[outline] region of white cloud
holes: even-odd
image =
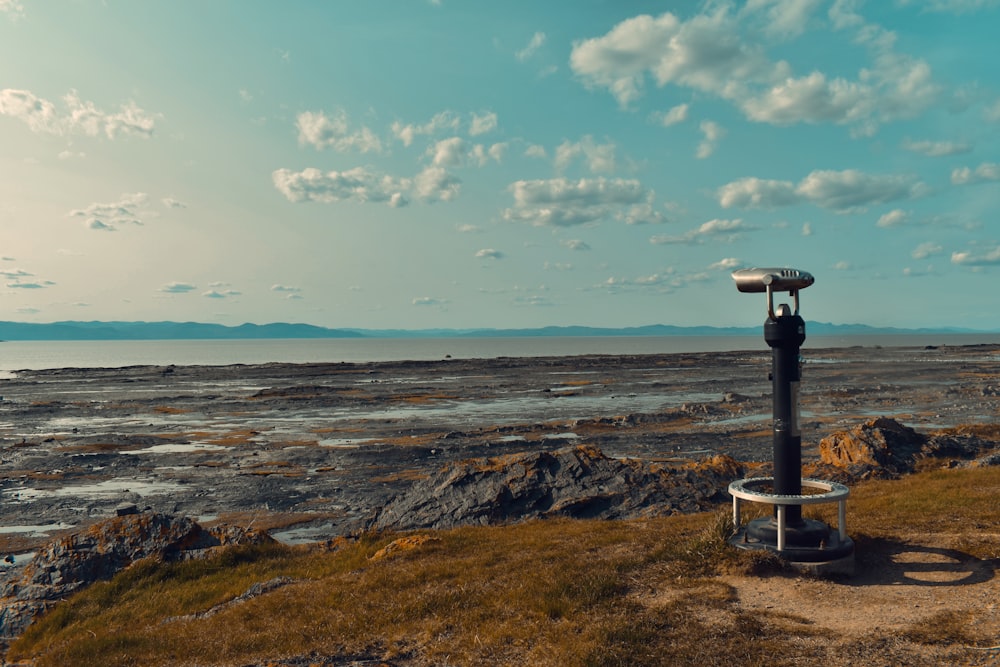
[[[159,289],[160,292],[172,294],[179,294],[188,293],[197,289],[197,287],[188,283],[174,281],[165,285]]]
[[[492,248],[484,248],[486,249],[481,249],[475,253],[475,257],[480,258],[500,259],[504,257],[504,255],[502,252]]]
[[[943,247],[937,243],[931,242],[926,242],[921,244],[914,249],[911,254],[914,259],[925,259],[932,256],[940,254],[943,252]]]
[[[1000,0],[897,0],[897,4],[903,6],[916,5],[921,11],[930,12],[954,13],[957,14],[970,13],[980,10],[991,9],[1000,7]]]
[[[730,258],[725,258],[712,264],[708,268],[711,270],[732,270],[744,265],[744,262],[736,258]]]
[[[794,184],[786,181],[760,179],[755,177],[747,177],[722,186],[718,191],[719,204],[724,208],[738,207],[743,208],[760,208],[769,209],[798,203],[801,198],[796,192]]]
[[[983,112],[983,116],[987,121],[994,122],[1000,121],[1000,100],[997,100],[988,106]]]
[[[275,284],[270,287],[271,291],[282,293],[300,293],[302,290],[298,287],[279,284]]]
[[[945,141],[936,142],[924,140],[925,141],[914,141],[909,139],[903,142],[902,147],[906,150],[932,157],[940,157],[966,153],[972,150],[971,146],[964,143]]]
[[[476,233],[481,230],[475,225],[469,224],[462,224],[455,228],[461,233]]]
[[[808,221],[802,225],[801,236],[808,237],[813,235],[813,230],[811,225]]]
[[[571,250],[580,251],[586,251],[591,250],[591,246],[582,240],[576,239],[568,239],[560,242],[560,244]]]
[[[689,104],[681,104],[673,107],[665,112],[654,112],[653,117],[665,127],[668,127],[686,121],[688,117],[689,108]]]
[[[877,221],[876,226],[884,228],[899,226],[909,221],[909,213],[900,209],[894,209],[882,215]]]
[[[428,154],[433,156],[432,163],[437,166],[459,166],[464,164],[466,154],[469,150],[465,141],[459,137],[454,137],[439,141],[432,147],[428,149]]]
[[[540,145],[534,144],[529,146],[525,149],[524,154],[527,157],[538,158],[543,159],[547,158],[547,152],[545,148]]]
[[[441,167],[433,166],[425,169],[414,178],[414,193],[419,199],[430,202],[439,201],[450,201],[458,197],[461,187],[461,181]]]
[[[469,132],[470,136],[476,136],[488,133],[496,129],[498,122],[498,115],[494,112],[487,112],[481,115],[472,112],[472,118],[470,124]]]
[[[272,176],[275,187],[290,201],[294,203],[310,201],[329,203],[350,200],[362,202],[387,203],[391,206],[400,206],[406,203],[405,193],[411,188],[412,184],[408,179],[399,179],[391,176],[372,173],[361,166],[353,169],[341,172],[333,171],[325,173],[315,168],[307,168],[297,173],[287,169],[279,169],[273,172]]]
[[[118,112],[105,112],[97,109],[94,103],[82,101],[76,91],[71,91],[63,97],[66,112],[59,112],[54,103],[36,96],[28,90],[4,89],[0,91],[0,116],[9,116],[25,122],[33,132],[59,135],[82,134],[93,137],[103,133],[108,139],[114,139],[121,135],[135,135],[147,137],[153,135],[155,120],[133,102],[122,105]]]
[[[172,197],[166,197],[161,200],[163,205],[167,208],[172,209],[176,209],[187,208],[186,204]]]
[[[591,135],[586,135],[577,142],[565,141],[557,147],[554,160],[554,165],[557,170],[561,171],[565,169],[578,157],[583,157],[591,173],[610,173],[614,171],[616,162],[615,157],[616,145],[612,142],[597,144]]]
[[[863,211],[867,206],[896,200],[917,198],[926,192],[926,186],[911,176],[901,175],[872,175],[855,170],[833,171],[818,170],[812,172],[797,185],[789,181],[765,180],[751,177],[737,180],[719,188],[717,192],[720,205],[724,207],[755,208],[769,209],[806,202],[841,213]]]
[[[85,208],[71,211],[68,216],[86,218],[84,224],[91,229],[103,231],[115,231],[119,226],[129,224],[142,225],[138,210],[147,202],[147,195],[142,193],[123,194],[118,201],[106,203],[93,203]]]
[[[382,153],[382,142],[369,128],[363,126],[359,129],[351,129],[346,111],[340,110],[333,117],[321,112],[306,111],[299,114],[296,123],[299,145],[312,145],[318,150],[329,148],[340,152],[356,150],[362,153]]]
[[[835,263],[832,267],[835,270],[840,271],[844,271],[849,270],[853,267],[850,262],[845,260],[842,260]]]
[[[636,180],[600,178],[573,181],[563,178],[546,180],[518,181],[508,186],[515,199],[514,207],[503,212],[506,219],[524,221],[536,226],[569,226],[599,221],[610,217],[625,207],[647,201],[648,191]]]
[[[653,203],[654,197],[652,191],[647,194],[647,201],[639,204],[632,205],[616,213],[615,218],[629,225],[652,224],[660,224],[666,221],[665,215],[654,209]]]
[[[406,146],[410,146],[416,136],[434,134],[443,130],[457,131],[460,125],[460,118],[451,111],[442,111],[437,114],[428,122],[422,125],[404,124],[397,121],[392,124],[391,129],[394,135]]]
[[[0,13],[8,13],[14,20],[24,16],[24,6],[17,0],[0,0]]]
[[[498,142],[490,146],[488,150],[488,155],[498,163],[502,161],[508,149],[509,145],[507,142]]]
[[[1000,164],[994,163],[983,163],[974,169],[967,167],[957,168],[952,171],[951,178],[951,182],[956,185],[976,184],[981,183],[1000,181]]]
[[[703,140],[699,145],[696,154],[696,158],[703,159],[709,157],[713,154],[717,144],[726,133],[726,130],[713,121],[705,120],[700,123],[700,129],[703,135]]]
[[[535,32],[528,44],[522,49],[516,52],[515,56],[519,61],[524,62],[532,57],[545,42],[546,40],[546,36],[544,32]]]
[[[772,34],[795,35],[802,31],[818,3],[812,0],[751,0],[742,16],[731,12],[732,3],[707,3],[708,11],[684,21],[668,12],[656,17],[643,15],[624,20],[603,36],[574,43],[570,60],[573,71],[588,85],[607,88],[624,108],[638,100],[648,77],[659,86],[681,86],[717,96],[735,105],[748,119],[772,124],[817,123],[851,124],[856,135],[870,135],[882,121],[913,117],[937,99],[941,90],[932,80],[927,62],[894,52],[894,36],[875,24],[866,23],[849,5],[837,1],[829,14],[837,28],[857,30],[855,41],[868,49],[872,63],[859,71],[855,81],[814,71],[804,76],[795,76],[786,60],[771,61],[763,48],[772,41],[752,33],[754,26]],[[744,16],[757,14],[767,21],[746,21]]]
[[[419,306],[443,306],[450,302],[448,299],[433,297],[418,297],[412,299],[412,305]]]
[[[766,34],[778,37],[792,37],[797,36],[804,32],[810,18],[820,4],[820,0],[747,0],[744,10],[745,14],[751,15],[756,13],[763,22],[763,29]]]
[[[951,258],[952,263],[961,265],[974,266],[1000,265],[1000,245],[984,253],[977,254],[968,251],[962,252],[953,252]]]
[[[736,240],[742,233],[757,230],[758,228],[745,223],[740,219],[713,219],[679,236],[665,235],[658,235],[650,238],[650,243],[660,245],[697,244],[703,243],[708,239],[715,238],[730,242]]]

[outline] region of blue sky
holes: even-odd
[[[742,2],[391,0],[352,2],[0,0],[0,319],[26,321],[91,320],[179,320],[223,323],[294,321],[333,327],[386,328],[685,325],[754,325],[766,317],[763,296],[737,293],[729,273],[750,266],[789,266],[813,272],[817,282],[800,297],[806,319],[900,327],[945,326],[1000,330],[1000,229],[996,217],[1000,198],[1000,0],[750,0]]]

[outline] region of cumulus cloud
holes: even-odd
[[[519,61],[524,62],[531,58],[546,41],[546,36],[544,32],[535,32],[528,44],[522,49],[516,52],[515,56]]]
[[[154,118],[131,101],[123,105],[115,112],[100,111],[92,102],[82,100],[76,91],[70,91],[62,99],[65,110],[59,110],[53,102],[38,97],[28,90],[4,89],[0,91],[0,116],[7,116],[21,120],[34,132],[59,135],[82,134],[93,137],[103,134],[109,139],[115,139],[120,135],[135,135],[147,138],[153,134],[155,123]]]
[[[766,33],[794,36],[802,31],[818,4],[813,0],[750,0],[742,15],[730,11],[731,3],[708,3],[709,11],[683,21],[669,11],[657,17],[643,15],[624,20],[603,36],[575,42],[570,59],[572,70],[589,86],[607,88],[624,108],[639,100],[649,77],[660,87],[670,85],[688,88],[729,101],[752,120],[769,124],[820,123],[852,124],[856,134],[871,134],[881,122],[914,116],[936,99],[941,89],[932,80],[928,63],[895,52],[892,34],[865,20],[842,2],[829,11],[836,28],[856,30],[855,41],[867,48],[873,61],[852,80],[815,71],[803,76],[795,76],[786,60],[771,61],[763,46],[771,41],[746,33],[756,27]],[[747,21],[755,15],[766,20]]]
[[[658,245],[691,244],[698,244],[703,243],[708,239],[716,238],[729,242],[736,240],[743,232],[756,231],[759,228],[746,224],[740,219],[713,219],[679,236],[665,235],[658,235],[650,238],[650,243]]]
[[[461,180],[449,173],[443,167],[433,166],[425,169],[416,176],[413,181],[413,191],[416,197],[424,201],[432,202],[437,201],[450,201],[458,197],[461,187]]]
[[[17,0],[0,0],[0,13],[4,13],[9,14],[12,18],[17,19],[24,16],[24,6]]]
[[[765,34],[778,37],[794,37],[804,32],[808,22],[820,4],[820,0],[747,0],[744,10],[745,15],[756,16],[762,23]]]
[[[972,150],[971,146],[967,144],[958,142],[942,141],[937,142],[925,140],[921,141],[917,141],[906,139],[901,146],[906,150],[932,157],[940,157],[966,153]]]
[[[475,253],[475,257],[479,258],[500,259],[504,257],[504,255],[501,251],[491,248],[484,248],[486,249],[481,249]]]
[[[123,194],[118,201],[106,203],[93,203],[85,208],[71,211],[68,215],[72,217],[85,217],[84,223],[88,228],[101,231],[114,231],[122,225],[142,225],[138,210],[147,202],[147,195],[143,193],[133,193],[131,194]]]
[[[171,294],[179,294],[188,293],[197,289],[197,286],[187,283],[174,281],[165,285],[158,290],[161,292]]]
[[[725,258],[712,264],[708,268],[711,270],[733,270],[744,265],[744,264],[740,259],[729,257],[731,258]]]
[[[653,118],[665,127],[668,127],[686,121],[688,117],[689,108],[689,104],[681,104],[673,107],[665,112],[654,112]]]
[[[362,153],[382,153],[382,141],[368,128],[363,126],[358,129],[352,129],[345,111],[341,110],[330,116],[322,112],[305,111],[298,115],[296,123],[299,145],[310,145],[319,150],[328,148],[341,152],[356,150]]]
[[[696,158],[703,159],[709,157],[714,153],[717,144],[726,133],[726,130],[713,121],[706,120],[701,122],[700,129],[703,135],[703,140],[699,145],[696,154]]]
[[[580,251],[586,251],[591,250],[591,246],[582,240],[576,239],[567,239],[560,242],[562,245],[571,250]]]
[[[863,211],[867,206],[899,200],[914,199],[924,194],[928,187],[913,176],[901,175],[873,175],[855,170],[833,171],[816,170],[812,172],[796,185],[789,181],[767,180],[755,178],[743,178],[725,185],[717,190],[719,204],[725,208],[737,207],[769,209],[806,202],[840,213]]]
[[[974,169],[967,167],[957,168],[952,171],[951,178],[951,182],[956,185],[962,185],[983,183],[1000,181],[1000,164],[987,162],[981,164]]]
[[[876,226],[884,228],[892,227],[901,225],[905,223],[909,220],[909,213],[900,209],[895,209],[882,215],[877,221]]]
[[[498,122],[498,115],[494,112],[487,112],[481,115],[474,113],[472,115],[469,131],[470,136],[476,136],[488,133],[496,129]]]
[[[307,168],[298,172],[286,169],[279,169],[273,172],[272,177],[274,185],[290,202],[297,203],[311,201],[326,203],[345,201],[384,203],[394,207],[403,206],[408,202],[406,195],[414,185],[410,179],[402,179],[382,174],[373,173],[362,167],[358,167],[350,170],[323,172],[315,168]]]
[[[940,254],[944,251],[941,245],[934,242],[925,242],[916,247],[911,254],[914,259],[925,259],[932,256]]]
[[[428,122],[421,125],[405,124],[398,121],[392,124],[391,129],[395,137],[401,141],[405,146],[410,146],[416,137],[422,135],[430,135],[444,130],[457,131],[460,125],[460,118],[451,111],[442,111],[437,114]]]
[[[543,146],[536,144],[528,146],[523,153],[527,157],[546,159],[548,155],[546,150]]]
[[[591,135],[586,135],[577,142],[565,141],[556,148],[554,163],[555,168],[560,171],[565,170],[576,158],[582,158],[591,172],[596,173],[600,172],[609,173],[614,171],[616,162],[615,157],[616,145],[612,142],[601,144],[596,143]]]
[[[959,252],[953,252],[951,258],[953,264],[963,265],[976,267],[981,266],[1000,265],[1000,245],[984,252],[977,254],[969,251]]]
[[[599,221],[611,217],[625,207],[646,202],[649,192],[637,180],[600,178],[573,181],[563,178],[546,180],[518,181],[508,187],[514,197],[514,207],[503,211],[505,219],[524,221],[536,226],[569,226]]]

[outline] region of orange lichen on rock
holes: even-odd
[[[378,551],[368,559],[372,561],[377,561],[400,552],[409,551],[429,542],[441,542],[440,538],[429,536],[431,535],[419,534],[405,537],[395,540]]]

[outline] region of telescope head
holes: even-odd
[[[794,292],[812,285],[816,279],[809,273],[790,268],[752,268],[738,270],[732,273],[738,290],[745,293],[774,292]]]
[[[775,313],[773,298],[774,292],[787,292],[792,295],[794,302],[794,314],[798,316],[799,304],[798,292],[814,283],[815,279],[810,273],[790,268],[750,268],[734,271],[732,275],[738,290],[745,293],[757,293],[766,292],[769,319],[776,321],[778,317]],[[787,306],[782,306],[782,315],[786,312]]]

